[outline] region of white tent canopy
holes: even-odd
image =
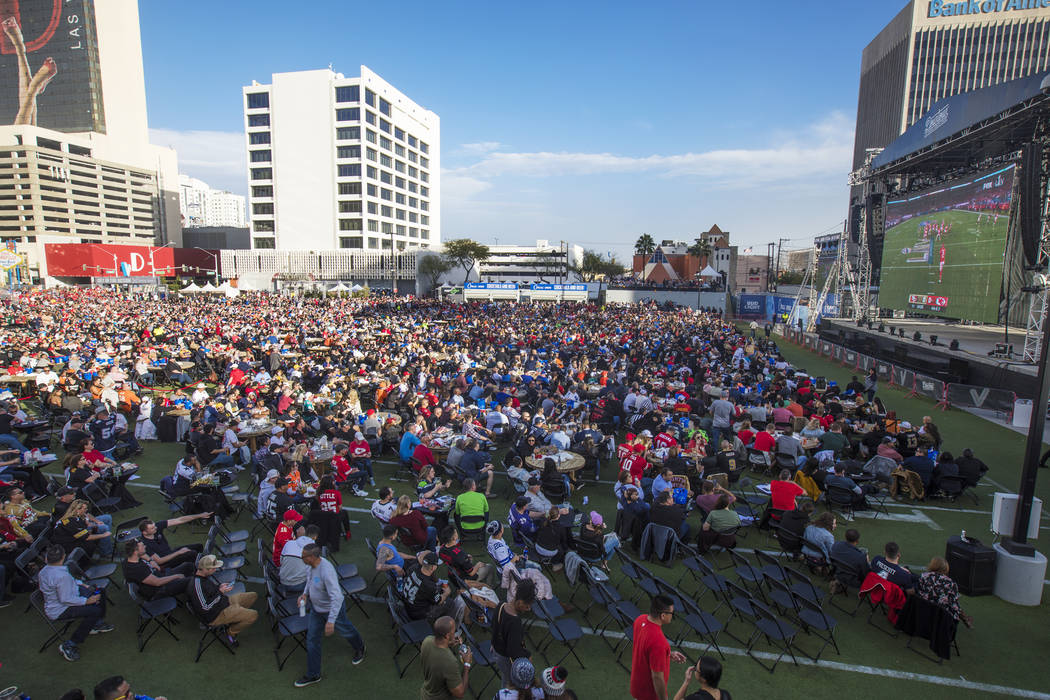
[[[357,292],[355,291],[360,291],[364,288],[360,285],[355,283],[355,284],[350,287],[350,291]]]
[[[189,285],[183,288],[179,291],[183,293],[195,293],[200,292],[202,288],[194,283],[192,281]]]
[[[344,292],[349,291],[352,289],[346,286],[340,281],[336,286],[329,289],[328,291],[335,292]]]
[[[700,277],[718,277],[719,273],[712,267],[708,264],[699,274]]]
[[[200,292],[211,293],[218,293],[222,292],[222,289],[213,285],[211,282],[207,282],[204,286],[200,288]]]

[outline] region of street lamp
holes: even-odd
[[[157,247],[150,246],[150,256],[151,274],[156,278],[156,270],[154,262],[154,255],[157,250],[171,246],[174,246],[174,242],[167,242],[163,246]]]
[[[91,247],[100,249],[104,253],[111,256],[113,259],[113,276],[115,277],[119,276],[119,267],[118,258],[117,254],[113,253],[98,245],[92,244],[91,243]]]
[[[214,281],[216,286],[219,286],[219,270],[218,255],[206,249],[200,247],[194,246],[193,249],[199,250],[206,253],[213,258],[214,268]]]

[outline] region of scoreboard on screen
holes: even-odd
[[[922,294],[910,294],[908,300],[909,306],[912,310],[925,311],[931,313],[943,313],[948,311],[949,303],[949,297],[943,296],[937,296]]]

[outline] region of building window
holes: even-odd
[[[401,188],[401,189],[405,189],[405,178],[401,177],[397,178],[397,186]]]
[[[336,140],[360,140],[360,127],[340,127],[336,129]]]
[[[337,158],[343,159],[348,158],[360,158],[361,154],[361,148],[357,144],[352,146],[339,146],[337,149]]]
[[[252,207],[254,215],[273,215],[274,211],[273,203],[253,203]]]
[[[384,188],[381,191],[380,198],[388,201],[392,201],[392,190]]]
[[[375,114],[371,112],[366,110],[365,118],[366,122],[374,126],[377,122],[377,118]]]
[[[408,154],[408,160],[413,163],[417,163],[417,156],[415,152],[409,151]]]
[[[402,236],[406,235],[406,227],[403,225],[397,225],[396,227],[396,231],[397,235],[401,235]]]
[[[272,168],[251,168],[251,180],[272,180]]]
[[[362,219],[339,219],[339,230],[344,231],[362,231]]]
[[[391,104],[386,100],[380,97],[379,102],[379,109],[381,113],[387,116],[391,116]]]
[[[379,173],[378,169],[373,166],[367,166],[367,174],[368,178],[373,179],[378,179],[378,173]]]
[[[355,121],[360,121],[360,109],[355,107],[356,108],[342,108],[336,110],[336,122]]]
[[[354,201],[340,201],[338,204],[339,213],[361,213],[362,209],[362,204],[360,200],[356,200]]]
[[[420,233],[420,237],[425,240],[429,240],[429,231],[425,229],[421,229]]]
[[[366,140],[373,144],[377,143],[377,138],[378,138],[376,133],[370,130],[366,130]]]
[[[371,148],[366,148],[366,158],[371,161],[377,161],[378,157],[378,151]]]
[[[380,139],[380,144],[383,149],[388,150],[392,150],[392,142],[389,138],[381,136]]]
[[[429,160],[430,159],[421,157],[420,159],[420,163],[419,163],[422,168],[429,168]]]
[[[380,120],[380,125],[379,123],[380,130],[388,134],[392,132],[392,127],[391,123],[385,120]]]
[[[409,135],[408,138],[408,143],[412,148],[416,148],[417,146],[417,139],[413,136]]]
[[[419,237],[418,236],[418,229],[415,227],[409,227],[409,236],[413,238]]]
[[[249,135],[249,141],[250,145],[271,144],[271,137],[270,132],[251,132]]]
[[[408,187],[407,188],[409,192],[416,193],[418,188],[415,182],[410,181],[407,183]]]
[[[272,220],[258,220],[253,222],[253,227],[256,232],[274,232],[275,228],[275,222]]]
[[[406,173],[406,166],[405,161],[397,160],[395,164],[395,169],[397,172]]]
[[[275,249],[275,240],[271,237],[257,237],[253,239],[253,249]]]
[[[339,86],[335,88],[335,98],[337,103],[358,102],[360,101],[360,95],[359,86],[355,85],[350,86]]]
[[[365,93],[365,102],[370,106],[375,107],[375,103],[376,97],[375,93],[371,90],[366,88]]]
[[[426,226],[430,225],[429,224],[429,216],[421,215],[420,218],[420,224]]]
[[[378,215],[378,204],[374,202],[367,202],[367,210],[370,215]]]
[[[265,162],[271,162],[271,151],[267,149],[268,150],[254,150],[250,152],[250,161],[254,163]]]
[[[349,249],[363,249],[363,238],[359,236],[353,237],[340,237],[340,248]]]
[[[273,190],[272,186],[253,186],[251,189],[251,193],[252,197],[263,198],[269,198],[273,197]]]
[[[424,197],[429,197],[429,188],[427,187],[421,186],[420,189],[420,194]]]
[[[409,176],[414,178],[418,177],[418,170],[417,168],[413,166],[409,166],[408,168],[408,172]]]
[[[395,144],[394,147],[395,154],[400,157],[405,157],[405,149],[402,145]]]
[[[382,183],[387,184],[392,184],[392,176],[390,172],[384,171],[380,171],[380,179]]]
[[[420,173],[420,177],[419,179],[423,182],[429,182],[429,176],[426,172],[422,172]]]
[[[409,212],[408,214],[408,218],[409,222],[413,223],[417,223],[418,221],[418,215],[414,212]]]
[[[384,167],[388,168],[392,167],[393,162],[391,157],[385,154],[380,154],[380,164]]]
[[[384,222],[382,225],[382,233],[387,234],[393,234],[393,224]],[[384,241],[384,247],[389,249],[389,241]]]
[[[261,93],[250,93],[246,95],[248,109],[264,109],[269,107],[269,93],[263,92]]]
[[[353,182],[351,183],[339,183],[339,195],[360,195],[362,191],[360,182]]]
[[[419,149],[422,153],[427,154],[429,154],[429,149],[428,145],[424,142],[420,141],[419,144]]]
[[[395,203],[399,205],[406,205],[406,195],[399,193],[395,193]]]
[[[397,209],[395,213],[396,214],[395,218],[402,221],[406,220],[406,211],[403,209]]]
[[[374,220],[368,220],[368,231],[373,232],[378,232],[379,228],[378,227],[378,222]],[[376,246],[372,243],[375,239],[370,239],[370,248],[375,248]]]
[[[406,137],[405,131],[397,127],[395,127],[394,132],[395,138],[401,141],[405,141],[405,135]]]
[[[360,164],[340,164],[338,167],[338,177],[359,177],[361,174],[361,168]]]
[[[392,216],[392,207],[385,205],[381,207],[381,216],[389,218]]]
[[[421,210],[425,211],[429,211],[429,203],[426,201],[421,201],[419,207]]]
[[[268,127],[270,124],[270,116],[267,112],[263,114],[253,114],[248,116],[248,127]]]
[[[367,193],[369,197],[378,197],[378,187],[372,184],[368,184],[367,189]]]

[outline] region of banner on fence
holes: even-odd
[[[913,389],[914,394],[925,396],[939,402],[944,399],[945,391],[945,384],[944,382],[928,376],[920,374],[915,374]]]
[[[893,379],[892,373],[893,365],[889,363],[877,360],[876,360],[874,364],[879,381],[890,383]]]
[[[804,334],[803,343],[804,347],[812,351],[816,351],[818,342],[818,337],[810,334]]]
[[[856,351],[846,348],[843,352],[843,364],[848,367],[856,370],[858,363],[858,354]]]
[[[1016,395],[1011,391],[1000,389],[953,383],[947,385],[947,392],[946,396],[949,403],[954,406],[987,409],[1007,413],[1012,413]]]
[[[875,361],[872,357],[859,353],[857,353],[857,370],[866,374],[874,365]]]
[[[893,383],[907,389],[913,389],[915,378],[915,371],[908,369],[894,366],[892,378]]]
[[[830,357],[832,356],[835,345],[827,341],[820,341],[820,354],[826,356]]]
[[[844,358],[845,353],[845,349],[842,345],[833,344],[832,359],[838,363],[842,363]]]

